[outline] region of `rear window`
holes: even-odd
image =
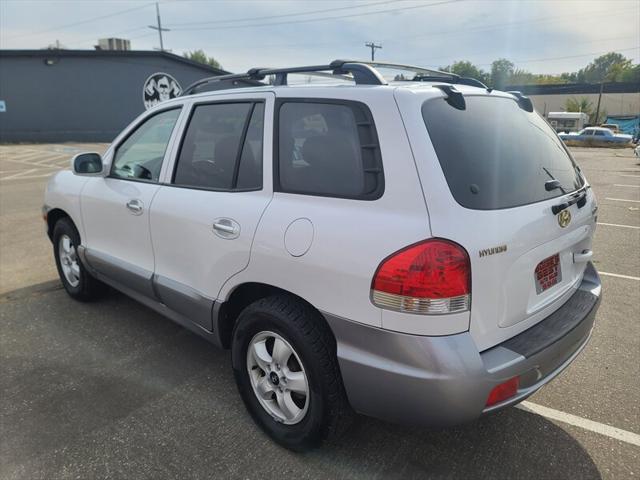
[[[574,163],[561,141],[550,126],[535,112],[525,112],[513,99],[487,96],[466,96],[466,110],[456,110],[443,99],[428,100],[423,104],[422,113],[427,129],[452,194],[458,203],[467,208],[486,210],[514,207],[550,199],[564,194],[559,188],[548,192],[545,188],[545,182],[557,178],[565,192],[572,192],[582,186],[582,181]]]

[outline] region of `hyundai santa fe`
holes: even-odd
[[[163,102],[139,116],[113,142],[104,154],[84,153],[73,158],[71,171],[61,171],[48,182],[43,213],[61,281],[70,296],[81,301],[96,299],[110,285],[222,348],[231,348],[232,366],[240,395],[253,419],[278,443],[295,450],[306,450],[346,430],[353,412],[411,425],[444,426],[459,424],[522,401],[564,370],[588,344],[601,295],[600,280],[590,258],[598,208],[592,189],[560,139],[523,94],[491,90],[476,80],[419,68],[410,81],[387,82],[380,72],[381,64],[337,61],[327,65],[281,69],[256,69],[240,74],[204,79],[188,89],[182,97]],[[330,75],[353,84],[289,85],[288,74],[301,73]],[[239,79],[256,84],[235,89]]]

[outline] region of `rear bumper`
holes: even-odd
[[[433,426],[448,426],[472,421],[483,414],[520,402],[562,372],[577,356],[586,345],[590,337],[601,296],[600,279],[593,265],[589,263],[582,282],[572,297],[554,313],[534,326],[514,337],[486,351],[479,352],[469,333],[436,337],[415,336],[374,328],[325,314],[337,340],[338,358],[347,395],[353,408],[363,414],[395,422]],[[516,396],[489,408],[485,408],[487,398],[492,388],[515,376],[520,376],[520,386]]]

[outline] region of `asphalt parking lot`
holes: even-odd
[[[345,438],[308,454],[294,454],[273,444],[251,421],[235,389],[228,352],[218,351],[203,340],[115,291],[98,303],[80,304],[68,298],[57,280],[50,244],[45,235],[40,213],[46,177],[67,164],[70,156],[77,151],[102,151],[105,145],[0,145],[0,479],[109,478],[411,478],[521,478],[550,479],[639,478],[640,465],[640,163],[631,150],[573,149],[574,156],[588,177],[599,200],[598,227],[594,244],[595,263],[602,275],[604,298],[590,345],[563,374],[527,401],[528,410],[514,407],[462,427],[438,431],[392,425],[360,417]]]

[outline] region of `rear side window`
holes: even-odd
[[[355,102],[309,101],[298,101],[286,100],[279,106],[277,123],[278,129],[276,189],[283,192],[360,199],[378,199],[383,190],[383,173],[377,136],[370,112],[365,106]]]
[[[544,183],[557,178],[565,192],[572,192],[582,186],[582,180],[573,161],[553,129],[535,112],[530,113],[520,108],[514,100],[507,98],[483,96],[467,96],[465,110],[455,109],[441,98],[426,101],[422,108],[423,118],[450,190],[457,202],[465,208],[487,210],[509,208],[541,201],[562,195],[562,189],[547,191]]]
[[[262,146],[264,107],[262,103],[248,103],[205,104],[195,106],[185,133],[178,158],[173,181],[175,185],[217,190],[248,189],[258,189],[262,187]]]

